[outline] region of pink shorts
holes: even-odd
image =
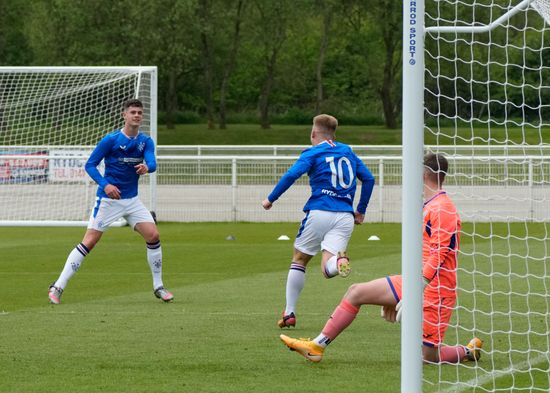
[[[423,344],[429,346],[438,346],[443,342],[444,336],[449,324],[456,301],[456,297],[442,297],[444,298],[425,297],[423,304]],[[396,275],[394,276],[387,276],[386,278],[397,302],[401,301],[402,295],[402,276]]]

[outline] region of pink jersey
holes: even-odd
[[[446,297],[456,297],[456,274],[461,222],[454,204],[445,191],[441,191],[424,203],[423,214],[424,231],[423,238],[423,276],[431,282],[425,290],[424,295],[425,300],[434,300]]]

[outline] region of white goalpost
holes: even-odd
[[[548,152],[550,129],[550,0],[407,0],[404,4],[403,61],[403,244],[404,315],[402,330],[402,392],[549,392],[550,388],[550,273],[548,252],[550,248],[550,156]],[[456,204],[463,223],[457,273],[457,303],[443,343],[449,345],[464,345],[475,335],[484,341],[480,361],[458,364],[421,365],[422,299],[421,270],[422,187],[421,166],[424,138],[435,144],[431,150],[444,152],[450,165],[445,188]],[[515,207],[505,211],[493,207],[502,201],[513,201]]]
[[[0,226],[52,226],[79,226],[86,225],[97,187],[84,172],[84,163],[99,140],[106,134],[123,126],[122,103],[129,98],[139,98],[144,104],[144,120],[142,130],[150,135],[156,143],[157,106],[157,67],[0,67]],[[142,178],[142,182],[149,183],[149,187],[140,187],[140,195],[151,210],[155,210],[156,173]]]

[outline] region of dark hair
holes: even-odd
[[[428,169],[429,176],[435,183],[442,184],[444,180],[448,170],[448,162],[446,158],[442,154],[436,153],[429,153],[424,156],[424,161],[423,163],[426,169]]]
[[[123,104],[123,111],[125,111],[129,108],[132,107],[136,107],[143,108],[143,105],[141,101],[137,99],[127,99]]]

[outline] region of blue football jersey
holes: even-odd
[[[299,158],[280,180],[268,197],[269,202],[274,202],[300,177],[305,173],[308,173],[311,190],[311,195],[304,207],[303,211],[316,210],[344,212],[354,212],[353,204],[358,178],[362,183],[360,199],[356,210],[364,215],[374,187],[374,178],[369,170],[348,145],[331,141],[325,141],[303,151]]]
[[[138,192],[138,183],[140,175],[136,173],[135,165],[145,162],[150,173],[156,171],[156,164],[154,142],[149,136],[139,133],[134,137],[130,137],[124,134],[120,129],[105,136],[98,144],[92,153],[85,165],[85,169],[89,176],[98,184],[97,197],[109,198],[104,191],[106,185],[111,184],[117,187],[120,191],[122,200],[137,196]],[[105,174],[102,176],[97,167],[103,159],[105,166]]]

